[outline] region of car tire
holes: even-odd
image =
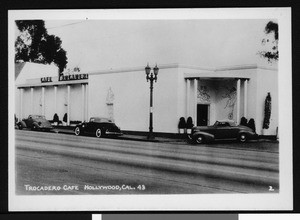
[[[23,128],[22,124],[20,123],[17,125],[19,130],[22,130]]]
[[[80,127],[77,126],[74,131],[75,135],[78,136],[81,134],[81,130]]]
[[[95,135],[98,139],[99,138],[101,137],[102,133],[100,128],[98,128],[97,130],[96,128]]]
[[[247,134],[243,133],[241,133],[238,138],[239,142],[243,143],[247,141]]]
[[[31,128],[32,132],[33,131],[37,130],[37,127],[34,123]]]
[[[196,144],[203,144],[205,140],[205,137],[202,135],[196,135],[198,136],[194,137],[194,140]]]

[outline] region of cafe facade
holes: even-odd
[[[150,84],[146,81],[145,66],[85,72],[71,72],[58,75],[58,69],[48,65],[25,63],[21,71],[16,63],[16,71],[20,72],[16,76],[15,99],[15,110],[17,118],[21,119],[26,117],[30,114],[43,114],[48,120],[52,120],[55,112],[62,121],[64,114],[68,115],[65,125],[71,125],[75,122],[86,121],[91,117],[97,116],[111,118],[122,130],[146,132],[149,130],[149,112],[153,112],[153,132],[178,133],[178,122],[181,117],[187,118],[192,117],[194,125],[212,125],[217,120],[230,119],[239,125],[241,117],[249,119],[253,118],[256,126],[256,131],[259,135],[264,133],[262,126],[264,118],[265,100],[269,92],[271,97],[271,107],[270,126],[267,130],[267,135],[276,135],[278,127],[278,73],[277,68],[259,66],[255,64],[224,67],[207,68],[177,64],[158,64],[159,70],[153,91],[153,107],[150,109]]]

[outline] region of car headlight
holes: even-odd
[[[83,123],[82,127],[84,128],[85,126]]]

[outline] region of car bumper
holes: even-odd
[[[124,134],[121,132],[114,132],[108,131],[104,133],[107,135],[116,136],[120,136]]]
[[[258,134],[247,134],[248,139],[253,140],[257,140],[258,138]]]
[[[53,127],[39,127],[38,129],[42,130],[43,131],[49,131],[55,128]]]

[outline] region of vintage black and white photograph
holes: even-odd
[[[235,8],[231,9],[194,9],[68,10],[29,10],[9,11],[9,98],[10,128],[9,163],[10,209],[19,211],[60,210],[66,211],[105,210],[287,210],[292,209],[292,149],[291,78],[291,24],[289,8]]]

